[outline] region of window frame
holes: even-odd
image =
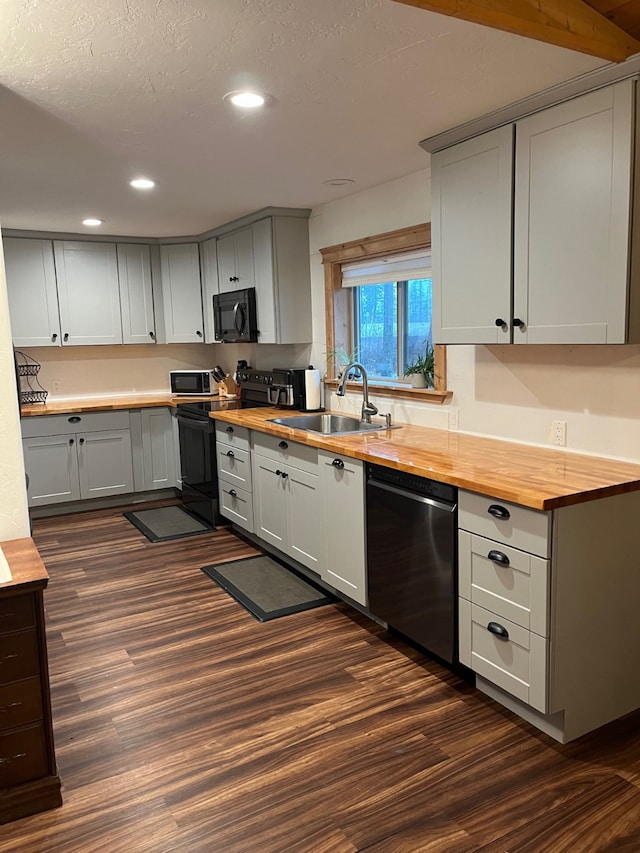
[[[372,236],[320,249],[325,277],[326,353],[332,353],[340,348],[350,353],[353,348],[353,318],[351,288],[342,288],[342,263],[385,256],[417,249],[431,249],[431,223],[423,223],[418,225]],[[434,389],[416,389],[404,384],[370,382],[369,387],[375,395],[416,399],[426,402],[441,404],[450,399],[451,394],[446,387],[446,346],[437,344],[434,348],[435,356]],[[338,386],[337,367],[331,360],[328,365],[325,385],[332,389]],[[347,390],[356,390],[360,387],[359,383],[347,383]]]

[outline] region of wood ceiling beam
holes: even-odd
[[[397,2],[457,18],[570,49],[596,57],[619,63],[640,51],[640,43],[582,0],[393,0]]]

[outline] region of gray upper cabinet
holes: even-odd
[[[163,245],[160,248],[162,288],[166,338],[166,343],[181,343],[204,342],[202,301],[200,276],[199,249],[197,243]]]
[[[63,345],[122,344],[122,334],[118,272],[116,248],[115,244],[73,241],[54,241],[54,249]]]
[[[223,293],[255,286],[253,234],[251,226],[218,238],[217,245],[217,258],[219,278],[219,292]]]
[[[308,217],[273,216],[254,223],[252,227],[253,235],[257,312],[260,343],[309,343],[312,337],[311,316],[311,297]]]
[[[213,296],[219,292],[219,285],[217,253],[217,239],[214,237],[202,243],[200,248],[202,263],[202,299],[204,326],[204,337],[206,343],[215,343],[215,334],[213,318]]]
[[[117,254],[122,322],[123,342],[129,344],[156,343],[156,334],[154,314],[154,307],[149,246],[141,244],[117,244]]]
[[[631,227],[636,81],[626,80],[540,111],[507,126],[432,155],[433,207],[434,343],[628,343],[640,339],[636,319],[638,312],[631,283]],[[515,192],[510,187],[513,168]],[[515,156],[511,141],[515,131]]]
[[[13,343],[17,346],[60,346],[61,340],[53,246],[51,240],[11,238],[3,238],[3,244],[9,306]]]

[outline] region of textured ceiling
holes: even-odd
[[[266,206],[312,207],[427,167],[429,160],[417,143],[422,139],[604,64],[601,60],[385,0],[101,0],[1,0],[0,15],[0,221],[4,227],[84,232],[80,219],[90,215],[106,220],[100,233],[145,236],[195,235]],[[247,82],[256,84],[274,96],[273,104],[259,113],[242,113],[223,102],[223,95]],[[127,181],[141,173],[159,182],[154,192],[141,194],[129,188]],[[326,187],[322,181],[345,176],[356,182],[345,188]]]

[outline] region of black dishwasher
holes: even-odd
[[[457,662],[457,489],[449,485],[381,466],[367,465],[367,559],[369,610],[391,627],[447,663]]]

